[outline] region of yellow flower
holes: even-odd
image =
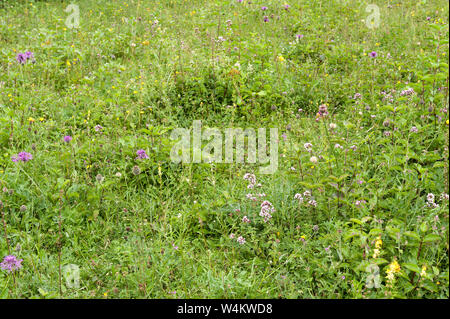
[[[387,269],[387,273],[389,271],[393,273],[399,273],[401,269],[401,268],[397,261],[395,259],[389,266],[388,271]]]
[[[278,61],[283,62],[285,61],[285,58],[282,56],[278,56]]]
[[[426,276],[426,269],[427,269],[426,265],[423,265],[422,268],[420,275],[422,277]]]
[[[376,241],[375,243],[375,247],[378,249],[380,249],[382,245],[382,243],[381,236],[379,236]]]

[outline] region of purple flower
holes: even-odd
[[[64,142],[68,143],[69,142],[72,140],[72,137],[68,135],[69,136],[64,136]]]
[[[302,34],[297,34],[296,37],[297,39],[301,39],[305,36]]]
[[[102,130],[104,128],[100,125],[96,125],[94,128],[96,132],[98,132]]]
[[[289,4],[285,4],[284,7],[285,10],[287,10],[291,7],[290,6]]]
[[[261,8],[262,11],[266,11],[268,8],[269,7],[264,6],[262,7]]]
[[[32,159],[33,158],[31,154],[26,152],[20,152],[20,153],[16,155],[18,156],[14,156],[11,158],[13,162],[16,162],[21,161],[26,162]]]
[[[264,22],[268,22],[269,20],[270,19],[266,16],[264,16],[264,20],[263,18]]]
[[[21,262],[22,264],[23,259],[18,260],[14,255],[9,255],[5,257],[0,265],[0,268],[4,270],[8,270],[10,272],[14,271],[18,269],[22,268]]]
[[[373,51],[369,54],[372,58],[378,57],[377,56],[377,52]]]
[[[21,64],[25,64],[29,59],[32,59],[34,62],[34,56],[32,52],[28,51],[24,53],[19,53],[16,57],[17,62]]]
[[[26,56],[24,55],[26,54],[20,53],[16,56],[16,58],[17,62],[21,64],[25,64],[27,60]]]
[[[150,157],[146,154],[145,150],[141,149],[139,150],[135,153],[139,156],[136,158],[141,159],[147,159]]]
[[[238,3],[242,3],[243,0],[237,0]]]

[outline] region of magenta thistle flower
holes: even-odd
[[[261,8],[262,11],[266,11],[268,8],[269,7],[264,6],[262,7]]]
[[[147,159],[150,157],[146,154],[145,150],[141,149],[139,150],[135,153],[139,156],[136,158],[141,159]]]
[[[8,270],[8,272],[11,272],[19,269],[22,268],[21,262],[22,264],[23,259],[18,259],[13,255],[9,255],[5,257],[0,265],[0,268],[4,270]]]
[[[32,159],[33,158],[31,154],[26,152],[20,152],[20,153],[16,155],[18,156],[14,156],[11,158],[13,162],[16,162],[21,161],[26,162]]]
[[[263,18],[264,22],[268,22],[269,20],[268,16],[264,16],[264,20]]]
[[[32,52],[28,51],[24,53],[19,53],[16,57],[17,62],[21,64],[25,64],[27,61],[31,59],[34,63],[34,56]]]
[[[66,136],[64,136],[64,142],[68,143],[69,142],[72,140],[72,137],[68,135]]]
[[[377,52],[373,51],[369,54],[372,58],[378,57],[377,56]]]
[[[25,64],[27,60],[26,56],[22,53],[19,53],[16,57],[17,62],[21,64]]]

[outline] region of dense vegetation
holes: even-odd
[[[69,1],[0,1],[0,262],[0,297],[7,298],[449,298],[448,125],[448,2],[435,0],[382,1],[244,0],[79,1],[79,28],[70,28]],[[173,163],[170,158],[172,128],[191,127],[193,120],[202,120],[203,127],[279,128],[279,162],[276,174],[259,174],[259,164]],[[270,212],[270,217],[260,217],[262,208]]]

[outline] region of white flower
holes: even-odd
[[[318,158],[316,156],[312,156],[310,159],[311,162],[315,164],[316,163],[318,162]]]

